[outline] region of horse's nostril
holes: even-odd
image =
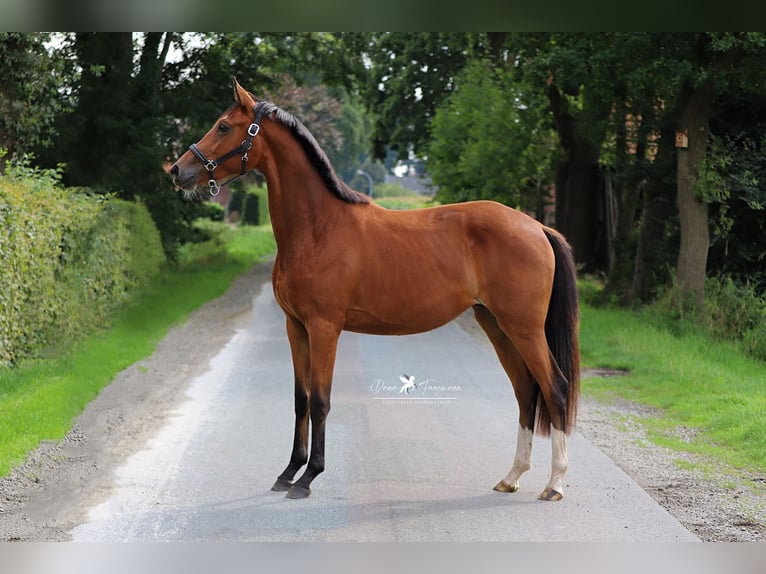
[[[174,164],[170,169],[170,174],[173,178],[177,178],[179,171],[177,164]]]

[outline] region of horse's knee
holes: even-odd
[[[310,411],[312,419],[317,421],[324,420],[330,411],[330,401],[329,397],[322,396],[321,392],[311,395],[309,402],[310,402]]]
[[[300,389],[296,389],[295,394],[295,414],[298,419],[301,419],[307,415],[309,411],[309,397],[307,391]]]

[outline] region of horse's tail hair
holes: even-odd
[[[563,430],[570,435],[575,429],[580,385],[579,344],[579,309],[576,279],[576,268],[571,248],[562,235],[553,229],[544,228],[545,233],[554,251],[555,267],[552,292],[545,324],[545,331],[547,342],[555,362],[552,366],[554,390],[565,403],[564,413],[565,417]],[[550,413],[541,393],[538,396],[536,420],[537,434],[548,435],[550,431],[551,419]],[[563,378],[556,372],[559,368]]]

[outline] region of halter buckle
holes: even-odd
[[[256,137],[258,134],[260,129],[260,125],[256,123],[252,123],[248,128],[247,134],[251,137]]]

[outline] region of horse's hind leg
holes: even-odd
[[[519,488],[519,480],[522,474],[531,468],[531,456],[536,407],[539,389],[529,373],[522,358],[509,339],[499,326],[493,314],[485,307],[481,305],[474,305],[475,318],[488,336],[504,369],[508,375],[512,383],[519,407],[519,423],[516,450],[512,467],[506,476],[494,486],[494,490],[501,492],[516,492]]]
[[[308,383],[310,374],[309,349],[308,336],[303,324],[288,316],[287,321],[287,333],[290,344],[295,378],[295,425],[293,445],[289,464],[276,480],[271,490],[276,491],[287,491],[292,485],[293,478],[298,471],[308,461],[309,402],[309,388]]]
[[[544,332],[530,334],[512,334],[511,339],[514,345],[523,358],[526,365],[537,384],[542,395],[538,416],[543,424],[549,419],[552,447],[551,475],[548,484],[539,497],[542,500],[555,501],[563,498],[563,480],[568,467],[566,432],[567,392],[568,382],[559,368],[549,349]],[[538,423],[538,433],[547,434],[549,426],[541,427]]]

